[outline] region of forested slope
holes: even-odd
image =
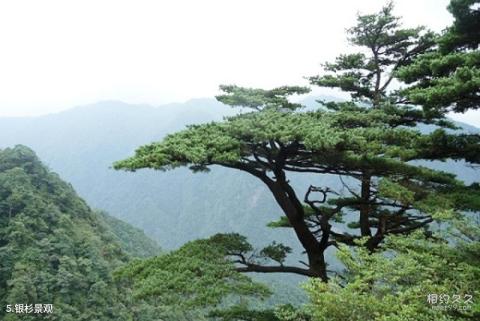
[[[99,220],[103,220],[103,222],[115,236],[116,240],[124,251],[131,256],[137,258],[145,258],[158,255],[162,252],[158,244],[154,241],[146,236],[143,231],[128,224],[102,211],[97,211],[96,213]]]
[[[141,256],[149,255],[158,250],[154,244],[144,238],[141,233],[109,217],[96,214],[75,192],[72,187],[42,165],[33,151],[23,145],[0,150],[0,307],[0,320],[7,320],[134,320],[150,320],[148,305],[132,303],[128,288],[117,284],[113,281],[111,272],[130,260],[126,250]],[[54,310],[52,314],[28,312],[20,313],[5,313],[9,304],[14,311],[16,304],[28,305],[43,304],[51,304]],[[130,244],[121,242],[125,233],[133,237]],[[113,232],[109,225],[114,225]]]

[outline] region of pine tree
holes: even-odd
[[[361,321],[365,320],[380,321],[398,321],[411,320],[434,321],[458,321],[475,320],[480,317],[480,303],[475,299],[480,293],[480,228],[478,216],[474,219],[463,217],[457,214],[443,212],[435,218],[449,227],[437,232],[434,238],[427,238],[421,233],[415,233],[409,237],[390,236],[382,246],[388,253],[382,252],[371,254],[359,247],[354,250],[344,247],[336,253],[346,268],[343,278],[336,278],[327,284],[310,279],[306,287],[311,300],[307,307],[308,313],[316,321],[340,321],[344,320]]]
[[[399,68],[397,76],[405,82],[415,84],[405,89],[402,93],[408,102],[421,105],[432,113],[444,113],[449,111],[464,112],[469,109],[480,109],[480,53],[479,49],[480,37],[480,0],[452,0],[448,8],[455,18],[454,22],[436,41],[436,46],[431,50],[417,57],[411,63]]]
[[[216,98],[227,105],[246,107],[254,110],[219,122],[192,126],[180,132],[169,135],[160,142],[140,147],[133,157],[116,163],[115,169],[135,170],[145,168],[164,170],[187,166],[194,171],[207,171],[210,166],[217,165],[246,172],[262,181],[272,194],[283,213],[279,221],[273,222],[269,226],[291,228],[304,249],[307,257],[301,266],[283,264],[291,248],[276,242],[260,251],[244,246],[224,253],[236,266],[237,272],[294,273],[328,281],[330,273],[324,252],[332,246],[362,246],[373,253],[388,235],[406,235],[418,229],[426,229],[433,220],[432,214],[441,209],[476,209],[479,205],[470,198],[461,197],[467,193],[474,198],[480,196],[477,188],[465,185],[450,174],[417,165],[414,160],[464,159],[470,162],[478,162],[480,153],[478,138],[452,134],[441,128],[429,134],[423,134],[412,127],[421,122],[453,127],[439,114],[432,114],[403,103],[399,92],[388,90],[397,70],[419,55],[431,49],[434,44],[434,35],[422,28],[404,29],[392,14],[392,6],[388,5],[379,14],[359,16],[356,26],[349,30],[350,40],[360,51],[355,54],[341,55],[336,61],[325,65],[325,74],[309,78],[313,85],[337,87],[352,94],[352,101],[340,103],[328,102],[313,111],[302,111],[299,105],[288,100],[290,95],[307,93],[310,89],[301,87],[282,87],[269,90],[245,88],[230,85],[221,87],[224,93]],[[295,189],[288,178],[293,173],[300,173],[310,177],[312,184],[305,190]],[[343,184],[344,191],[335,190],[328,186],[315,186],[323,175],[336,175]],[[358,239],[367,239],[360,244]]]

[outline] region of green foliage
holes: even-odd
[[[310,315],[302,309],[295,308],[294,306],[290,305],[282,305],[277,307],[275,311],[275,315],[279,320],[284,321],[310,321],[311,319]]]
[[[458,112],[463,112],[469,109],[476,109],[480,104],[480,53],[478,49],[480,41],[480,23],[479,0],[452,0],[448,8],[455,18],[454,23],[437,40],[437,45],[436,49],[420,55],[409,64],[398,69],[397,76],[405,82],[415,84],[402,92],[411,103],[423,105],[424,109],[431,113],[437,112],[444,113],[451,110]]]
[[[261,250],[260,255],[273,260],[281,264],[283,264],[285,260],[288,253],[291,253],[291,248],[282,244],[276,243],[274,240],[272,243]]]
[[[466,221],[458,221],[458,211],[480,210],[480,190],[477,183],[467,187],[451,174],[420,166],[415,161],[452,159],[480,163],[479,136],[453,134],[442,129],[425,134],[410,128],[422,122],[453,128],[436,109],[452,105],[457,111],[474,108],[478,93],[477,10],[470,7],[472,0],[452,1],[450,8],[457,18],[453,27],[438,40],[438,50],[434,50],[434,35],[422,28],[402,29],[389,4],[379,14],[358,16],[357,25],[348,31],[351,43],[362,48],[357,53],[340,55],[335,62],[325,64],[326,74],[309,79],[315,85],[338,88],[352,94],[353,102],[329,102],[317,110],[302,113],[300,104],[290,102],[289,95],[308,93],[308,88],[284,86],[270,90],[224,86],[218,100],[230,105],[250,108],[256,111],[217,122],[191,126],[156,143],[139,148],[134,157],[116,163],[114,168],[131,170],[150,168],[165,170],[186,166],[195,171],[207,171],[213,164],[241,170],[258,178],[268,187],[283,212],[281,218],[269,226],[293,228],[308,257],[307,268],[285,266],[291,247],[273,241],[259,252],[239,234],[218,234],[206,239],[189,242],[177,250],[123,266],[129,260],[126,251],[140,257],[153,256],[157,249],[140,234],[107,216],[99,219],[71,189],[43,168],[29,150],[21,147],[0,152],[0,288],[8,291],[0,294],[0,304],[14,300],[53,300],[60,320],[148,320],[159,317],[174,320],[202,320],[208,317],[224,320],[264,321],[351,320],[401,321],[410,320],[464,320],[478,317],[478,303],[467,313],[447,312],[432,309],[425,302],[427,293],[478,294],[479,267],[478,228]],[[310,281],[307,286],[312,302],[306,310],[287,305],[263,310],[255,307],[256,300],[266,298],[271,291],[239,272],[290,272],[323,279]],[[294,188],[286,174],[307,173],[312,184],[327,175],[339,175],[344,191],[310,185],[303,197],[298,196],[303,190]],[[337,272],[327,270],[326,249],[332,246],[340,248],[338,255],[345,267],[345,273],[332,278]],[[451,230],[448,236],[417,233],[406,235],[421,228],[426,230],[434,219],[441,221]],[[395,76],[417,84],[401,93],[390,92],[388,87]],[[425,110],[406,105],[401,95],[407,95],[411,101],[422,104]],[[118,285],[111,280],[110,271],[117,267]],[[141,301],[152,298],[158,309]],[[446,227],[440,224],[433,229],[441,232]],[[106,228],[105,224],[113,225],[113,233]],[[131,295],[137,300],[133,309]],[[352,234],[347,228],[360,230]]]
[[[128,256],[121,250],[116,238],[102,221],[76,194],[71,187],[45,168],[30,149],[23,146],[17,146],[11,149],[0,150],[0,307],[0,319],[8,321],[21,320],[44,320],[46,315],[32,314],[23,315],[4,312],[6,305],[25,304],[53,304],[54,312],[47,319],[64,321],[83,320],[153,320],[148,312],[154,309],[141,302],[133,306],[128,289],[114,283],[110,271],[128,262]]]
[[[413,57],[429,49],[433,44],[434,35],[423,27],[413,28],[401,28],[400,19],[392,14],[394,4],[390,3],[377,14],[359,15],[355,26],[347,30],[350,43],[358,48],[359,52],[339,55],[334,63],[324,63],[325,74],[309,78],[311,83],[319,86],[337,88],[351,93],[353,99],[367,102],[374,107],[380,107],[380,103],[395,102],[395,95],[389,96],[387,89],[393,78],[396,70],[409,62]],[[411,115],[421,119],[421,113],[411,113]]]
[[[310,317],[306,312],[296,308],[290,304],[280,305],[274,309],[260,310],[253,310],[248,308],[248,306],[240,304],[241,305],[236,305],[228,309],[211,311],[210,316],[216,318],[215,320],[228,321],[311,321]]]
[[[420,315],[423,320],[451,320],[453,315],[429,308],[420,298],[427,295],[426,291],[457,291],[461,294],[477,294],[478,267],[469,264],[476,260],[461,256],[472,251],[463,247],[457,257],[452,257],[461,245],[424,238],[433,233],[414,233],[409,237],[404,236],[422,228],[426,230],[434,219],[451,220],[456,210],[479,211],[477,185],[466,186],[452,175],[420,166],[412,161],[453,159],[479,163],[479,136],[452,134],[441,128],[427,134],[408,128],[422,122],[453,128],[443,117],[443,113],[405,105],[400,93],[389,91],[389,85],[395,77],[405,77],[407,68],[415,65],[417,56],[433,54],[435,36],[422,28],[401,29],[398,18],[392,15],[392,5],[388,5],[379,14],[358,16],[357,25],[349,30],[351,44],[361,47],[358,53],[339,56],[335,62],[324,64],[326,74],[310,78],[312,84],[340,89],[351,93],[354,101],[345,103],[327,102],[322,109],[300,113],[297,105],[288,103],[288,94],[298,93],[297,88],[284,87],[268,90],[223,86],[225,93],[217,98],[227,104],[252,108],[256,111],[229,118],[224,121],[192,126],[183,131],[167,136],[163,141],[140,147],[134,157],[115,163],[117,169],[137,170],[141,168],[168,169],[187,166],[194,171],[207,171],[213,164],[244,171],[260,179],[270,190],[284,212],[282,218],[269,226],[293,228],[308,257],[307,269],[283,266],[289,247],[273,243],[260,251],[261,255],[278,262],[281,266],[261,266],[245,258],[245,251],[253,251],[241,238],[226,239],[232,247],[221,255],[222,261],[244,272],[291,272],[320,278],[311,281],[307,288],[312,299],[311,309],[306,312],[292,307],[277,311],[274,318],[286,320],[308,319],[307,312],[315,320],[416,320]],[[342,194],[329,187],[310,186],[302,199],[290,183],[286,173],[307,173],[312,176],[326,174],[339,175],[347,192]],[[332,244],[339,248],[339,257],[346,269],[345,275],[328,280],[324,252]],[[246,307],[234,306],[229,309],[214,312],[219,317],[232,320],[251,320],[264,317],[260,312],[254,313]],[[358,235],[333,230],[331,222],[344,222],[352,229],[360,229]],[[439,70],[452,63],[459,63],[459,57],[453,57],[436,66]],[[472,91],[468,76],[463,72],[461,85]],[[140,270],[134,270],[129,277],[140,275],[138,282],[145,279]],[[447,274],[446,263],[458,273],[453,276]],[[356,219],[345,222],[343,217],[356,213]],[[450,262],[443,257],[447,253],[452,256]],[[162,288],[154,283],[150,289]]]
[[[211,166],[218,165],[243,171],[257,178],[268,187],[283,212],[283,218],[269,226],[292,228],[305,251],[308,261],[305,267],[284,267],[286,249],[267,247],[262,254],[278,262],[280,266],[262,266],[242,258],[233,262],[246,266],[242,272],[289,272],[328,280],[326,249],[339,245],[358,246],[358,241],[362,236],[368,240],[361,244],[373,252],[389,234],[407,235],[416,229],[426,229],[433,220],[432,214],[441,209],[478,211],[477,192],[470,198],[460,197],[461,193],[474,190],[474,186],[466,186],[449,173],[433,170],[414,161],[455,159],[477,164],[480,160],[480,136],[452,133],[438,127],[433,132],[426,134],[412,128],[420,123],[433,123],[439,126],[454,127],[443,119],[443,114],[425,113],[418,107],[406,106],[398,92],[389,90],[389,86],[400,68],[409,65],[416,56],[433,51],[434,35],[422,28],[408,29],[402,28],[398,18],[392,15],[393,6],[389,3],[379,14],[358,16],[356,25],[349,30],[350,41],[360,49],[357,53],[339,56],[335,62],[325,65],[326,74],[310,78],[313,85],[337,88],[352,93],[352,102],[330,102],[309,112],[299,111],[298,106],[289,104],[288,95],[303,92],[299,87],[284,87],[268,90],[223,86],[225,93],[217,98],[225,103],[256,109],[218,122],[190,126],[185,130],[167,136],[161,141],[137,148],[134,156],[114,164],[115,169],[135,170],[145,168],[168,170],[185,166],[194,171],[208,171]],[[339,175],[344,191],[335,190],[332,186],[309,186],[305,194],[290,183],[290,176],[299,173],[309,174],[308,180],[312,183],[324,175]],[[340,228],[332,223],[344,224]],[[360,230],[352,234],[349,229]]]
[[[337,254],[347,271],[342,278],[335,278],[327,284],[312,280],[306,285],[311,301],[307,309],[314,320],[323,321],[347,320],[358,321],[371,320],[382,321],[431,320],[471,320],[480,317],[480,306],[478,302],[480,273],[480,231],[478,223],[461,217],[456,219],[449,218],[450,226],[447,232],[437,233],[435,238],[426,238],[422,233],[414,233],[408,238],[390,236],[382,247],[383,251],[371,254],[361,248],[357,248],[353,251],[343,246]],[[463,301],[466,295],[472,295],[474,301],[466,310],[456,309],[443,310],[428,303],[428,294],[448,295],[452,306],[453,295],[459,295]]]
[[[166,170],[182,166],[189,166],[194,170],[207,170],[207,166],[214,164],[233,166],[254,154],[268,148],[268,143],[272,141],[283,145],[303,144],[305,152],[312,155],[312,163],[332,167],[340,162],[348,171],[369,162],[379,168],[372,167],[372,171],[380,173],[392,170],[402,171],[406,174],[416,175],[435,180],[449,181],[448,175],[406,164],[398,160],[399,156],[407,161],[420,158],[461,157],[457,151],[470,147],[473,154],[478,152],[477,138],[469,137],[470,141],[462,140],[463,145],[457,144],[457,136],[446,134],[442,129],[427,135],[414,130],[392,127],[388,123],[396,121],[396,117],[379,110],[360,108],[355,111],[343,109],[334,113],[319,111],[304,113],[285,114],[269,111],[257,112],[229,118],[226,122],[221,122],[190,126],[187,130],[168,135],[163,141],[140,147],[134,157],[115,163],[114,168],[134,170],[147,167]],[[436,147],[441,147],[434,155],[430,155]],[[449,140],[450,150],[446,148],[445,140]],[[293,159],[298,156],[292,152],[288,156]],[[343,172],[332,168],[331,172]],[[268,150],[272,153],[279,152],[274,150]],[[443,139],[438,139],[440,132]]]
[[[136,261],[118,270],[116,274],[119,279],[126,279],[132,282],[134,290],[133,294],[137,298],[153,297],[161,310],[161,314],[167,317],[181,313],[187,317],[204,314],[215,307],[245,298],[264,298],[270,294],[269,290],[263,285],[253,281],[247,276],[237,272],[233,263],[226,258],[233,253],[240,253],[251,250],[251,246],[246,242],[244,237],[233,234],[216,235],[204,240],[198,240],[187,243],[179,249],[159,256],[141,261]]]
[[[379,184],[379,194],[383,196],[394,200],[405,206],[409,206],[414,202],[415,194],[414,192],[403,186],[399,183],[394,182],[388,179],[382,179]]]
[[[480,30],[480,15],[479,0],[452,0],[447,8],[451,12],[455,19],[452,26],[449,27],[445,36],[441,41],[442,49],[445,51],[461,47],[473,49],[478,49],[480,37],[478,30]]]
[[[294,94],[303,94],[308,93],[310,89],[303,87],[294,87],[288,86],[276,88],[271,90],[267,90],[248,88],[244,88],[233,85],[224,85],[220,87],[224,94],[217,96],[217,100],[231,106],[249,107],[256,110],[269,109],[279,110],[280,108],[284,110],[294,110],[301,107],[301,104],[293,103],[288,100],[287,97]]]
[[[216,320],[227,321],[279,321],[275,314],[274,310],[253,310],[249,308],[245,305],[236,305],[227,309],[219,310],[214,310],[208,315]]]
[[[304,167],[315,168],[323,172],[343,175],[360,172],[362,168],[368,168],[369,175],[386,178],[378,181],[379,196],[392,201],[398,201],[408,207],[419,203],[425,211],[423,199],[431,198],[441,190],[462,189],[462,184],[454,179],[453,175],[410,164],[400,160],[437,159],[441,157],[462,158],[461,152],[472,148],[472,160],[476,160],[479,147],[476,139],[448,134],[441,129],[430,134],[420,134],[418,131],[388,126],[397,118],[380,110],[361,108],[330,112],[320,111],[288,114],[266,111],[251,113],[231,118],[224,122],[192,126],[187,130],[167,136],[162,142],[141,147],[137,151],[135,157],[116,163],[114,167],[134,170],[139,168],[150,167],[158,169],[168,169],[180,166],[189,166],[194,170],[208,170],[209,165],[215,164],[242,169],[252,163],[246,159],[259,156],[264,157],[278,155],[278,150],[269,146],[269,142],[275,142],[291,149],[286,159],[286,171]],[[355,198],[347,197],[331,198],[321,209],[323,213],[332,213],[332,209],[339,207],[355,208],[358,204]],[[252,165],[259,169],[271,170],[266,161]],[[291,226],[287,218],[269,226]],[[304,209],[305,217],[315,216],[313,212],[307,205]],[[309,154],[309,161],[298,166],[299,160]],[[341,223],[342,213],[338,213],[334,219]],[[459,203],[451,206],[464,206]],[[472,203],[472,208],[479,208]]]

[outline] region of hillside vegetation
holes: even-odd
[[[64,182],[54,173],[44,167],[33,151],[23,145],[0,150],[0,233],[0,319],[5,321],[22,320],[57,320],[61,321],[96,320],[131,320],[134,316],[143,314],[145,318],[135,317],[134,320],[149,320],[149,307],[140,303],[132,303],[129,287],[116,285],[112,278],[112,271],[130,261],[131,254],[144,257],[155,253],[159,249],[153,243],[136,230],[108,216],[99,216],[78,196],[70,185]],[[49,315],[29,313],[25,314],[6,313],[6,306],[16,304],[52,304],[54,311]]]

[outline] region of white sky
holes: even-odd
[[[211,97],[218,92],[218,85],[226,83],[265,88],[281,85],[307,84],[302,77],[317,74],[320,70],[320,63],[332,59],[346,49],[345,28],[353,26],[357,12],[368,13],[378,10],[386,1],[380,0],[337,0],[333,1],[307,0],[229,0],[180,0],[146,1],[98,0],[94,1],[44,0],[40,1],[6,0],[0,2],[0,116],[36,115],[49,113],[102,100],[119,100],[131,103],[146,103],[155,105],[201,97]],[[396,0],[396,13],[403,16],[406,26],[425,25],[439,32],[452,21],[446,9],[449,0]],[[463,121],[480,126],[480,111],[463,116]]]

